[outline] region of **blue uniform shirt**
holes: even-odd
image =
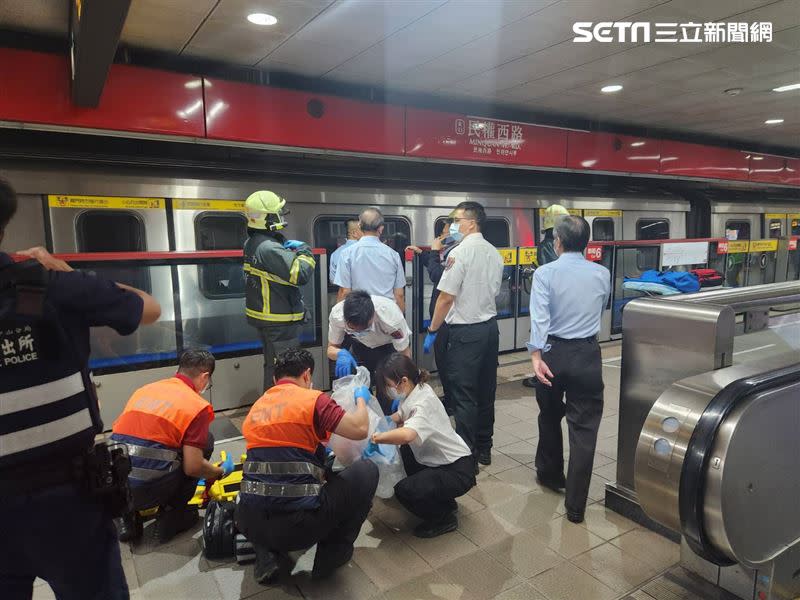
[[[348,248],[357,243],[357,240],[347,239],[344,244],[332,252],[329,259],[329,280],[331,284],[335,284],[335,282],[338,265],[344,254],[345,249]]]
[[[365,291],[371,295],[378,295],[391,299],[395,298],[392,290],[405,287],[405,276],[400,258],[397,252],[382,242],[378,237],[370,235],[364,235],[358,242],[350,247],[342,256],[338,266],[334,284],[342,288]]]
[[[530,298],[531,336],[527,347],[530,352],[538,350],[547,351],[547,335],[568,339],[586,338],[597,334],[600,329],[602,312],[610,296],[610,273],[605,267],[585,259],[581,253],[569,252],[563,254],[556,260],[540,267],[534,272],[532,290]]]

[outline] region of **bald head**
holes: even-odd
[[[568,215],[558,217],[555,222],[554,233],[554,237],[559,240],[564,252],[583,252],[588,244],[590,233],[590,229],[587,221],[581,217]]]
[[[380,210],[375,207],[369,207],[361,211],[359,218],[359,223],[361,231],[366,235],[380,235],[380,230],[384,225],[384,218]]]

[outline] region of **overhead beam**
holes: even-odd
[[[70,0],[70,6],[70,66],[72,82],[71,89],[72,102],[77,106],[88,107],[96,107],[99,103],[109,69],[113,61],[130,5],[132,0]]]

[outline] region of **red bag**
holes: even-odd
[[[722,275],[714,269],[695,269],[690,271],[692,274],[696,275],[700,284],[701,288],[722,285],[723,281]]]

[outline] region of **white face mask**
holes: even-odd
[[[346,326],[345,328],[345,332],[350,335],[356,338],[363,337],[375,331],[374,322],[372,322],[368,327],[363,330],[353,330]]]

